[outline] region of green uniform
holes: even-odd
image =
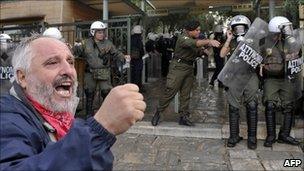
[[[84,86],[86,97],[86,102],[87,100],[86,107],[88,116],[93,114],[93,103],[95,94],[98,89],[100,95],[104,98],[112,88],[111,79],[111,66],[124,62],[124,55],[115,48],[111,41],[107,40],[100,41],[98,42],[94,42],[93,38],[87,38],[82,44],[82,49],[77,51],[82,54],[76,55],[82,57],[86,60],[86,66],[84,80]]]
[[[244,92],[241,92],[236,88],[232,86],[228,87],[229,88],[227,92],[227,97],[229,104],[233,106],[234,107],[239,109],[242,103],[242,102],[246,104],[252,101],[258,102],[257,101],[257,94],[259,87],[259,80],[257,74],[255,74],[253,73],[249,79],[243,91]],[[233,51],[237,48],[237,43],[235,39],[233,39],[230,46],[233,54]]]
[[[229,104],[237,108],[240,108],[240,106],[242,103],[242,102],[246,104],[252,101],[258,102],[257,101],[257,94],[259,87],[259,80],[257,74],[253,74],[250,79],[249,79],[247,84],[244,89],[244,90],[241,95],[238,90],[233,87],[229,87],[228,91],[227,92],[227,97]]]
[[[247,144],[249,149],[256,149],[257,140],[256,136],[257,130],[257,107],[258,105],[257,94],[259,87],[259,80],[257,74],[253,71],[252,73],[251,71],[244,76],[242,72],[238,73],[241,75],[234,75],[238,78],[244,79],[242,83],[235,81],[231,82],[228,88],[227,95],[229,106],[229,123],[230,135],[227,144],[228,147],[234,147],[237,143],[243,139],[243,138],[239,136],[240,128],[239,130],[239,125],[240,116],[239,112],[241,105],[245,105],[246,109],[247,127]],[[233,46],[230,48],[236,50],[237,44],[236,39],[233,39],[230,46]],[[240,90],[240,85],[244,85],[244,89],[243,86]],[[229,59],[232,60],[234,59]],[[238,64],[233,64],[236,65]],[[235,66],[230,66],[233,67]]]
[[[264,73],[265,77],[264,84],[264,88],[263,103],[270,101],[278,106],[279,101],[281,105],[284,106],[291,103],[300,98],[301,94],[301,88],[300,88],[302,84],[301,73],[298,73],[294,79],[290,80],[285,77],[284,59],[282,47],[279,42],[276,46],[272,47],[265,47],[264,54],[266,56],[264,60],[265,68]]]
[[[159,104],[158,109],[161,113],[169,104],[172,99],[173,99],[177,92],[180,92],[180,113],[184,113],[189,111],[189,107],[190,95],[193,85],[194,79],[194,73],[193,64],[197,56],[199,49],[196,45],[196,40],[192,38],[185,34],[183,34],[178,37],[175,49],[174,58],[170,64],[169,68],[169,72],[167,78],[166,88],[164,94],[161,98]]]
[[[93,39],[89,38],[91,39],[86,39],[84,45],[84,51],[83,56],[86,60],[87,64],[85,76],[85,89],[94,90],[95,90],[98,86],[101,91],[108,91],[112,88],[111,81],[111,75],[110,71],[111,63],[115,63],[118,60],[124,61],[124,55],[115,48],[111,41],[107,40],[101,41],[94,44]],[[101,78],[99,79],[95,77],[94,78],[95,74],[100,76]],[[104,69],[99,71],[98,70],[98,69]],[[95,72],[99,72],[100,73],[95,73]]]
[[[286,77],[288,74],[288,69],[294,66],[288,66],[284,63],[286,59],[287,55],[285,55],[283,46],[283,42],[277,40],[274,45],[275,39],[269,39],[272,41],[266,45],[262,49],[262,54],[264,57],[263,63],[265,64],[263,68],[264,70],[263,74],[264,78],[264,88],[263,101],[265,105],[265,111],[267,132],[267,136],[264,145],[265,146],[270,148],[276,139],[276,107],[280,105],[282,106],[282,110],[283,118],[281,125],[280,131],[277,140],[278,142],[290,144],[295,145],[299,145],[299,142],[294,139],[290,134],[294,112],[294,103],[301,95],[301,73],[297,73]]]
[[[296,80],[292,81],[291,81],[287,79],[281,79],[269,78],[265,79],[264,84],[264,92],[263,101],[264,103],[268,101],[270,101],[278,105],[278,102],[281,102],[281,105],[284,106],[291,103],[295,101],[300,97],[301,93],[301,89],[297,90],[297,85],[300,79],[300,77],[299,76]]]

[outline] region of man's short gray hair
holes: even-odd
[[[11,81],[13,82],[15,80],[19,83],[17,76],[17,71],[20,70],[21,70],[26,73],[29,71],[29,67],[30,67],[33,56],[31,47],[30,46],[31,42],[43,36],[39,34],[32,34],[32,36],[30,37],[25,38],[20,42],[15,50],[15,51],[12,58],[12,64],[14,72],[14,76]]]

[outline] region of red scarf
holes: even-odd
[[[65,112],[60,112],[56,113],[51,111],[47,109],[39,103],[31,98],[32,97],[27,96],[27,97],[36,110],[40,113],[45,120],[56,130],[55,135],[57,140],[59,140],[66,135],[66,134],[70,128],[74,119],[74,118],[71,113]]]

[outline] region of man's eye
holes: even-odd
[[[74,63],[74,60],[70,59],[72,60],[68,60],[69,64],[74,65],[75,61]]]
[[[53,61],[51,61],[46,64],[48,65],[54,65],[58,63],[59,62]]]

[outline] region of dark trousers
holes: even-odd
[[[170,55],[173,55],[167,52],[163,52],[165,53],[162,53],[161,64],[161,69],[162,77],[166,77],[168,74],[169,70],[169,66],[171,57]]]
[[[131,59],[131,83],[133,83],[137,85],[141,90],[142,87],[142,76],[143,64],[143,60],[141,59]]]
[[[214,82],[217,78],[222,69],[223,69],[224,65],[224,58],[222,58],[219,56],[214,56],[216,68],[215,67],[215,71],[211,79],[210,83],[214,83]]]

